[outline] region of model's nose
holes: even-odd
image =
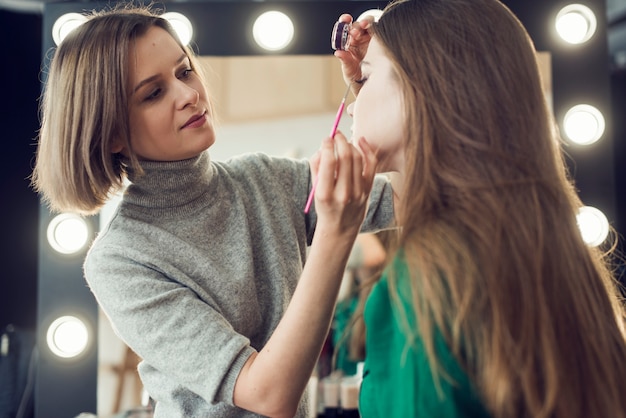
[[[353,117],[353,113],[354,107],[355,102],[351,102],[347,107],[347,113],[352,117]]]

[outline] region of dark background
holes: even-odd
[[[40,92],[39,78],[42,37],[41,16],[33,13],[20,13],[0,9],[0,53],[2,57],[0,68],[0,98],[0,140],[2,144],[0,154],[0,194],[0,238],[1,242],[0,275],[0,330],[10,323],[19,327],[35,329],[36,321],[37,283],[38,220],[39,203],[37,197],[30,188],[28,178],[31,171],[36,133],[38,126],[38,99]]]

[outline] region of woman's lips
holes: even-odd
[[[192,116],[182,127],[181,129],[192,128],[197,128],[203,126],[206,122],[206,111],[201,114]]]

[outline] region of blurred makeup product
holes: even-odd
[[[358,404],[361,382],[361,378],[357,376],[346,376],[341,379],[340,386],[340,394],[341,418],[359,418]]]
[[[323,379],[323,389],[324,411],[324,418],[340,418],[340,384],[341,378],[331,374]]]
[[[358,409],[360,389],[362,378],[363,363],[357,364],[357,373],[353,375],[344,376],[342,371],[336,370],[320,380],[319,381],[319,394],[316,418],[360,418],[360,414]]]
[[[351,28],[351,24],[349,23],[337,21],[334,26],[331,35],[331,47],[335,50],[348,50],[350,43],[350,39],[349,32]]]
[[[345,102],[348,94],[350,90],[350,86],[349,84],[340,104],[329,136],[333,139],[335,135],[345,107]],[[317,184],[319,177],[316,177],[310,193],[305,206],[304,213],[308,213],[313,200],[314,194]]]

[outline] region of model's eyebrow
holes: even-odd
[[[161,76],[157,74],[147,78],[139,82],[136,86],[133,91],[133,94],[137,92],[140,88],[149,83],[159,78]],[[188,57],[186,53],[183,53],[180,57],[175,63],[175,65],[179,65],[181,63]]]
[[[369,61],[361,61],[360,66],[362,68],[368,66],[370,66],[371,65]]]

